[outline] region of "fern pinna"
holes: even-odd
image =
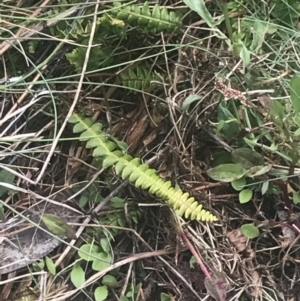
[[[179,214],[187,218],[210,222],[217,221],[216,217],[208,211],[202,209],[202,205],[187,193],[185,193],[180,189],[175,189],[172,185],[170,181],[165,181],[158,176],[156,170],[149,167],[149,165],[142,163],[139,158],[134,158],[128,154],[124,154],[119,148],[117,144],[109,139],[107,134],[102,129],[102,124],[93,122],[95,121],[91,118],[84,118],[80,115],[74,113],[68,121],[73,124],[73,133],[81,133],[78,140],[86,142],[86,148],[94,149],[93,152],[93,157],[101,157],[103,169],[114,166],[116,172],[123,180],[127,179],[138,188],[147,189],[149,193],[154,194],[168,202],[175,210],[178,210]]]
[[[111,14],[117,19],[125,21],[132,25],[138,25],[139,29],[146,31],[148,30],[151,33],[157,33],[162,31],[173,32],[179,31],[182,25],[182,15],[172,10],[168,10],[165,6],[161,7],[156,3],[151,9],[147,0],[142,6],[135,4],[127,4],[123,2],[115,1],[113,3],[113,8],[108,12]]]

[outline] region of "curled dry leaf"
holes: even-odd
[[[240,229],[236,229],[227,233],[227,237],[235,247],[236,247],[239,252],[241,252],[248,248],[247,244],[248,238],[242,233]]]
[[[295,241],[296,237],[296,233],[290,228],[286,226],[282,226],[282,232],[283,236],[280,241],[281,242],[281,246],[284,248],[288,246],[293,242]],[[284,221],[288,219],[289,215],[286,211],[282,210],[279,210],[277,213],[280,220],[280,221]]]
[[[207,277],[204,283],[207,290],[208,294],[214,298],[218,301],[226,301],[226,296],[227,284],[226,279],[223,273],[221,272],[214,272],[211,279]]]

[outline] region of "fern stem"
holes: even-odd
[[[75,124],[73,127],[73,132],[77,133],[81,133],[79,139],[82,141],[86,142],[86,148],[94,149],[93,152],[93,157],[101,159],[103,168],[107,168],[113,165],[117,175],[120,175],[123,180],[127,179],[138,188],[144,189],[148,190],[150,194],[153,194],[166,201],[176,210],[178,210],[179,214],[187,218],[211,222],[218,219],[208,211],[204,210],[201,205],[192,197],[188,193],[184,193],[181,189],[175,189],[170,181],[165,181],[159,177],[155,169],[153,169],[147,164],[142,163],[140,158],[134,158],[128,154],[124,154],[119,148],[116,141],[111,141],[102,129],[102,125],[99,123],[95,123],[93,119],[89,118],[83,118],[79,115],[75,114],[70,118],[69,122]]]

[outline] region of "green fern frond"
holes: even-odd
[[[132,25],[139,25],[141,29],[147,29],[152,33],[163,32],[161,31],[174,32],[179,31],[182,23],[182,16],[174,11],[170,11],[165,7],[161,8],[157,3],[153,8],[150,9],[148,1],[146,1],[143,6],[139,6],[135,4],[125,6],[123,2],[113,2],[114,9],[109,12],[118,19],[125,21]]]
[[[150,168],[148,164],[143,164],[139,158],[134,158],[128,154],[125,154],[120,150],[115,142],[109,139],[105,132],[102,131],[102,126],[100,123],[96,123],[90,118],[84,118],[77,114],[73,114],[69,121],[70,123],[74,124],[73,129],[73,133],[80,133],[79,140],[86,142],[86,148],[94,149],[93,152],[93,156],[102,158],[102,168],[107,168],[113,165],[117,174],[124,180],[127,179],[138,188],[144,189],[167,201],[174,209],[178,210],[179,214],[187,218],[210,222],[216,221],[217,219],[214,215],[202,208],[202,205],[197,202],[194,197],[190,197],[188,193],[184,193],[181,189],[175,189],[172,185],[170,181],[165,181],[158,176],[156,170]]]
[[[161,81],[160,77],[154,72],[151,72],[147,69],[138,66],[134,72],[131,68],[126,73],[124,72],[120,74],[123,86],[128,87],[134,90],[144,90],[151,86],[152,85],[154,81]]]
[[[93,47],[90,52],[89,62],[88,63],[87,67],[87,71],[93,71],[100,68],[101,67],[103,68],[112,65],[114,60],[112,56],[113,50],[107,47],[103,49]],[[84,63],[86,52],[86,48],[82,47],[77,47],[71,52],[66,54],[66,58],[76,69],[79,73],[81,71]]]

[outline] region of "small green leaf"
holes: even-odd
[[[226,138],[230,139],[232,138],[240,132],[240,127],[239,122],[226,106],[226,102],[222,101],[218,107],[218,121],[220,125],[220,127],[218,127],[218,131],[220,131]]]
[[[83,118],[82,116],[77,114],[73,114],[69,119],[68,122],[71,123],[78,123],[79,120]]]
[[[124,199],[117,197],[115,197],[111,199],[111,206],[114,208],[123,208],[125,207],[125,203]]]
[[[269,26],[267,23],[257,20],[255,20],[253,26],[253,38],[251,43],[250,50],[256,52],[262,47],[264,40],[265,35],[267,32]]]
[[[214,21],[210,13],[206,7],[205,4],[204,0],[183,0],[184,3],[192,10],[198,13],[201,18],[206,22],[208,26],[212,28],[221,23],[222,21],[223,23],[223,18],[219,18],[222,20]]]
[[[95,260],[98,255],[100,251],[99,247],[98,247],[95,245],[87,244],[83,244],[80,248],[78,252],[79,257],[85,260],[86,261],[91,261]]]
[[[118,158],[113,156],[109,157],[111,156],[107,156],[103,161],[103,165],[102,163],[103,168],[105,168],[105,169],[111,166],[118,161]]]
[[[91,140],[87,143],[87,148],[95,148],[93,147],[98,146],[94,149],[93,153],[93,156],[96,157],[100,157],[108,155],[109,153],[108,149],[103,145],[99,145],[99,141],[96,139],[95,138],[95,143],[92,143],[90,142],[94,140]],[[90,144],[92,144],[90,145],[88,144]]]
[[[116,163],[115,167],[115,171],[117,175],[120,175],[125,167],[126,165],[125,166],[124,162],[120,161]]]
[[[45,261],[43,259],[39,260],[40,261],[34,263],[33,266],[34,270],[36,271],[40,271],[44,269],[45,267]]]
[[[293,203],[297,205],[298,204],[300,203],[300,194],[296,192],[293,192],[293,196],[292,197]]]
[[[295,137],[300,136],[300,128],[298,129],[294,132],[294,136],[297,136]]]
[[[100,259],[96,259],[93,261],[92,268],[93,270],[97,271],[101,271],[105,269],[110,266],[111,261],[112,259],[110,255],[106,253],[102,252],[101,252],[97,254],[97,257]]]
[[[243,42],[242,47],[242,48],[239,55],[240,55],[241,60],[242,58],[244,68],[247,68],[245,67],[249,66],[250,62],[250,53],[248,49],[247,48]]]
[[[207,171],[208,176],[212,178],[214,180],[224,182],[231,182],[233,181],[241,178],[246,174],[247,170],[243,168],[240,164],[223,164],[211,169]]]
[[[160,301],[171,301],[171,299],[170,295],[165,293],[161,293],[160,296]]]
[[[263,182],[261,189],[261,192],[263,196],[267,191],[269,187],[269,181],[264,181],[266,182]]]
[[[110,251],[110,243],[108,239],[109,238],[104,237],[100,239],[100,244],[102,248],[102,249],[105,253],[109,253]]]
[[[203,97],[202,95],[192,94],[190,95],[183,101],[182,105],[182,109],[183,113],[187,114],[188,116],[189,114],[189,112],[188,112],[190,105],[194,102],[202,99]]]
[[[239,194],[239,200],[241,204],[249,202],[252,198],[253,195],[253,191],[249,189],[246,189],[242,190]]]
[[[51,258],[50,258],[46,256],[45,261],[47,267],[49,271],[52,275],[56,275],[56,267],[54,263]]]
[[[85,282],[85,273],[81,266],[79,264],[75,264],[73,267],[71,274],[71,281],[76,288],[78,288],[82,286]]]
[[[263,165],[264,165],[264,158],[258,153],[248,148],[238,148],[240,149],[235,149],[232,153],[232,161],[237,164],[241,164],[244,168],[248,169],[254,166]]]
[[[112,286],[116,286],[117,282],[116,278],[110,275],[105,275],[102,280],[102,284],[105,285],[112,287]]]
[[[127,143],[123,141],[121,141],[110,135],[109,134],[109,139],[113,141],[115,143],[116,143],[119,149],[124,151],[125,150],[129,148],[127,147],[129,147]]]
[[[121,217],[122,218],[118,218],[117,221],[118,226],[123,227],[127,226],[126,225],[126,221],[125,218]],[[135,220],[134,216],[130,217],[135,221]],[[136,223],[137,225],[137,222]]]
[[[15,175],[8,171],[3,169],[3,170],[0,171],[0,182],[6,183],[9,184],[13,184],[15,176]],[[9,188],[0,185],[0,196],[9,191]]]
[[[259,236],[259,229],[255,226],[252,224],[246,224],[241,227],[241,231],[247,238],[251,239],[255,238]]]
[[[105,135],[103,134],[99,134],[98,138],[91,137],[91,133],[88,131],[84,132],[80,135],[80,141],[88,141],[86,144],[86,148],[91,149],[98,147],[97,148],[97,156],[99,156],[99,157],[107,154],[107,149],[102,146],[98,144],[102,143],[102,137],[100,137]]]
[[[108,291],[107,286],[103,285],[105,286],[101,286],[97,287],[95,291],[94,292],[95,300],[98,301],[103,301],[107,299],[108,295]]]
[[[120,297],[120,301],[129,301],[129,300],[126,296],[122,295]]]
[[[298,75],[294,75],[290,82],[290,90],[291,98],[293,105],[294,108],[296,113],[300,112],[300,76]]]
[[[92,130],[96,133],[100,134],[102,131],[102,124],[100,123],[95,123],[91,126],[91,130]]]
[[[273,118],[278,121],[278,120],[282,122],[284,120],[285,114],[283,105],[277,100],[273,100],[271,104],[271,108],[270,112]]]
[[[189,264],[190,268],[194,268],[196,263],[197,263],[197,259],[193,256],[192,256],[189,262]]]
[[[5,220],[5,215],[4,208],[2,203],[0,203],[0,222],[6,221]]]
[[[50,232],[56,235],[63,236],[64,236],[70,239],[77,239],[76,235],[72,227],[69,225],[63,220],[52,214],[43,214],[41,218]]]
[[[86,130],[86,129],[83,124],[79,123],[77,123],[73,128],[73,133],[80,133]]]
[[[239,191],[243,189],[246,184],[246,180],[245,177],[242,177],[242,178],[235,180],[231,182],[232,187],[237,191]]]
[[[84,194],[80,197],[79,202],[79,206],[83,208],[87,203],[88,203],[89,199],[87,195]]]
[[[252,177],[259,176],[267,173],[271,170],[272,166],[271,163],[270,165],[262,166],[255,166],[250,168],[247,173],[247,176]]]

